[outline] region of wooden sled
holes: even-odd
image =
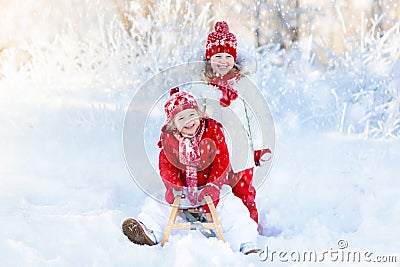
[[[222,226],[218,218],[215,206],[210,196],[206,195],[204,198],[205,202],[207,203],[209,207],[210,213],[207,214],[203,208],[203,207],[188,209],[189,213],[206,213],[206,219],[207,217],[207,221],[200,224],[206,229],[216,230],[217,235],[218,239],[224,241],[223,231],[222,230]],[[176,196],[173,203],[169,219],[166,226],[161,244],[162,247],[168,241],[170,234],[172,230],[194,230],[192,222],[182,223],[175,223],[178,213],[183,213],[183,209],[180,209],[179,206],[181,200],[181,196]]]

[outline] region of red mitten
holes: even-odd
[[[261,149],[263,150],[258,150],[254,151],[254,161],[256,166],[260,166],[260,162],[264,162],[269,160],[270,159],[270,155],[267,159],[262,159],[265,154],[271,154],[271,150],[269,149]]]
[[[171,189],[167,189],[165,193],[165,200],[168,202],[166,203],[172,204],[174,200],[174,195]]]
[[[211,198],[215,207],[217,206],[219,200],[220,192],[220,188],[214,184],[210,183],[203,188],[203,189],[199,195],[198,200],[199,202],[203,200],[205,195],[209,195]],[[210,212],[208,205],[205,205],[204,210],[205,208],[205,212]]]
[[[205,195],[209,195],[213,201],[214,203],[219,200],[220,190],[215,184],[209,183],[203,189],[199,195],[198,200],[199,202],[202,201]]]
[[[168,203],[171,204],[173,203],[175,198],[177,195],[181,195],[182,194],[181,190],[179,190],[172,188],[167,188],[165,195],[165,198]]]

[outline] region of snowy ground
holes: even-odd
[[[0,238],[1,266],[255,266],[354,266],[353,254],[361,255],[360,266],[400,266],[399,242],[400,238],[400,188],[399,173],[400,144],[398,136],[381,140],[342,134],[332,125],[338,117],[334,112],[341,109],[337,107],[331,89],[344,89],[341,101],[354,101],[364,109],[368,105],[346,95],[363,88],[374,90],[384,86],[381,77],[369,76],[386,66],[377,61],[373,70],[363,69],[365,61],[356,62],[352,73],[353,58],[343,59],[346,69],[331,70],[328,76],[299,62],[289,62],[287,70],[273,66],[268,58],[263,61],[258,72],[263,73],[263,93],[269,96],[276,123],[276,153],[270,175],[258,190],[257,200],[263,232],[257,243],[270,254],[245,256],[231,250],[228,245],[214,239],[199,238],[191,234],[174,235],[165,247],[143,247],[132,245],[121,232],[121,222],[127,217],[136,217],[146,196],[133,181],[125,164],[122,143],[123,122],[126,110],[135,91],[150,77],[151,71],[170,65],[157,45],[150,47],[155,54],[138,57],[133,64],[130,57],[140,49],[113,30],[103,36],[94,34],[102,40],[81,44],[78,36],[67,32],[52,43],[48,43],[5,49],[0,55]],[[383,125],[396,133],[400,99],[397,88],[400,83],[397,67],[393,67],[388,73],[394,100],[391,105],[394,124]],[[308,257],[313,251],[317,257],[317,262],[309,262]],[[298,253],[307,255],[306,260],[295,260]],[[378,263],[377,260],[396,260],[395,263]],[[346,262],[347,254],[342,253],[352,253],[350,263]],[[99,23],[100,30],[109,26]],[[377,256],[397,256],[390,259]],[[105,45],[107,37],[112,45]],[[113,39],[110,32],[118,36]]]
[[[214,240],[199,239],[188,235],[172,238],[165,248],[133,246],[121,233],[120,224],[124,218],[137,215],[145,196],[131,179],[124,162],[122,144],[122,133],[123,109],[94,108],[89,105],[95,101],[93,95],[71,90],[53,92],[46,89],[46,85],[31,84],[10,79],[1,81],[0,114],[1,128],[0,179],[0,224],[2,229],[0,251],[3,266],[269,266],[281,263],[285,258],[270,257],[263,262],[256,255],[247,257],[231,251],[228,245]],[[400,237],[399,224],[400,204],[399,199],[398,160],[400,156],[400,143],[396,141],[380,141],[362,140],[325,132],[303,129],[282,132],[278,121],[276,156],[271,173],[259,190],[257,198],[264,235],[259,238],[259,245],[271,251],[303,252],[309,250],[318,252],[338,250],[338,240],[348,241],[348,251],[373,251],[372,259],[378,255],[397,255],[397,265],[386,263],[381,266],[399,266],[398,241]],[[310,266],[309,262],[297,263],[286,255],[287,264],[294,266]],[[325,259],[322,263],[312,263],[316,266],[342,265]],[[121,99],[121,106],[129,105],[129,98]]]

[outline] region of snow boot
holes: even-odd
[[[258,248],[255,244],[251,242],[249,242],[241,244],[240,248],[240,252],[244,254],[245,255],[253,254],[254,253],[258,253],[262,252],[262,249]]]
[[[141,245],[147,245],[152,246],[156,244],[156,239],[152,230],[147,229],[145,225],[140,222],[135,220],[135,219],[130,218],[126,218],[122,224],[122,228],[123,232],[128,238],[130,241],[136,244]]]

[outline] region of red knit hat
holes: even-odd
[[[180,88],[176,87],[170,90],[170,96],[169,100],[165,103],[164,107],[167,118],[167,121],[170,121],[175,115],[181,111],[188,109],[194,109],[199,111],[200,110],[196,101],[194,97],[190,94],[186,92],[179,92],[179,89]]]
[[[235,35],[229,31],[229,26],[225,21],[221,21],[216,23],[214,27],[215,31],[209,34],[207,39],[206,48],[206,60],[210,60],[213,55],[219,53],[227,53],[233,56],[235,61],[236,61],[237,54],[236,50],[237,46],[237,39]]]

